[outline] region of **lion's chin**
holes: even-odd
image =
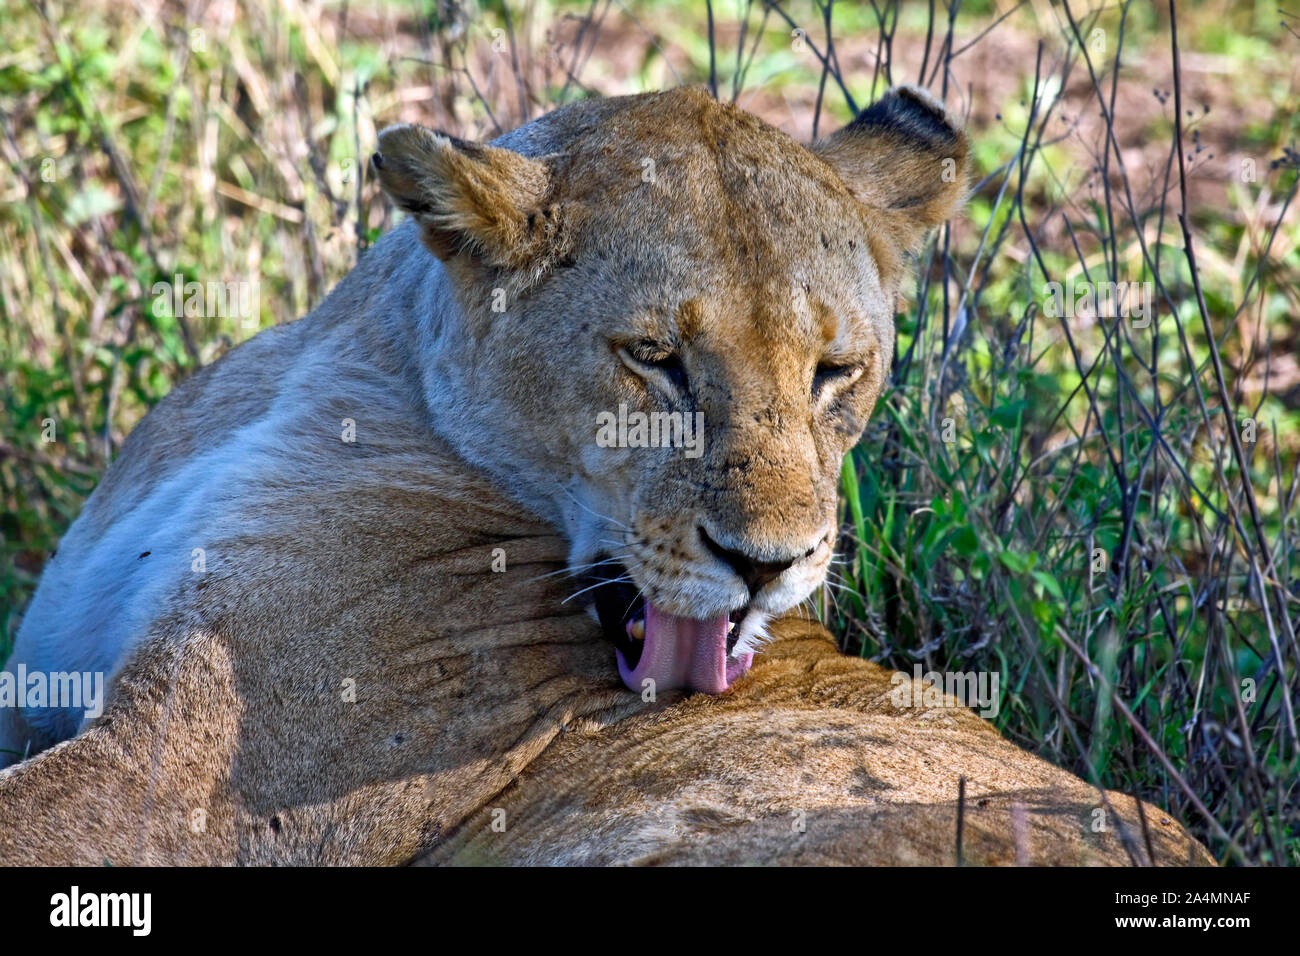
[[[646,602],[642,638],[630,633],[634,643],[642,645],[634,663],[630,663],[622,648],[615,647],[619,672],[627,688],[636,691],[682,688],[712,694],[722,693],[751,668],[753,653],[746,653],[733,657],[729,656],[729,635],[734,626],[728,613],[702,620],[678,616],[659,609],[652,602]],[[630,632],[637,630],[638,621],[628,621],[626,628]]]

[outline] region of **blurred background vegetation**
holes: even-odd
[[[803,141],[835,129],[894,82],[923,82],[967,121],[978,165],[967,217],[940,232],[917,260],[917,283],[900,307],[892,386],[845,468],[842,558],[817,608],[848,650],[903,670],[996,670],[1003,676],[998,727],[1013,740],[1099,785],[1140,794],[1179,816],[1225,863],[1300,864],[1300,682],[1297,487],[1300,463],[1299,250],[1296,141],[1300,14],[1263,1],[1166,4],[995,0],[889,2],[618,0],[555,2],[135,0],[129,3],[0,0],[5,40],[0,52],[0,379],[0,660],[4,657],[45,562],[130,429],[177,381],[265,326],[294,320],[319,302],[391,220],[364,167],[379,127],[408,120],[484,140],[574,99],[701,83]],[[1153,321],[1081,312],[1060,318],[1047,309],[1046,282],[1151,282]],[[254,283],[255,316],[178,315],[152,291],[179,275],[185,281]],[[1135,864],[1148,860],[1142,833],[1124,835]]]

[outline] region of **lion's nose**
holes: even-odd
[[[716,556],[734,569],[744,582],[752,598],[767,584],[778,577],[796,562],[811,555],[815,547],[799,555],[775,560],[760,560],[742,551],[725,547],[719,543],[701,526],[699,530],[702,539],[708,549]]]

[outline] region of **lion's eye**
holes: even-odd
[[[830,389],[843,389],[857,380],[862,373],[862,365],[848,364],[826,361],[818,364],[813,377],[812,390],[813,398],[818,399]]]
[[[645,340],[619,350],[635,365],[664,373],[676,387],[685,390],[687,383],[687,375],[679,355],[667,347],[653,341]]]

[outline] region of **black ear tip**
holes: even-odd
[[[860,113],[851,125],[859,129],[876,128],[932,142],[937,145],[955,141],[958,135],[941,105],[925,94],[908,86],[900,86],[889,91],[876,102]]]

